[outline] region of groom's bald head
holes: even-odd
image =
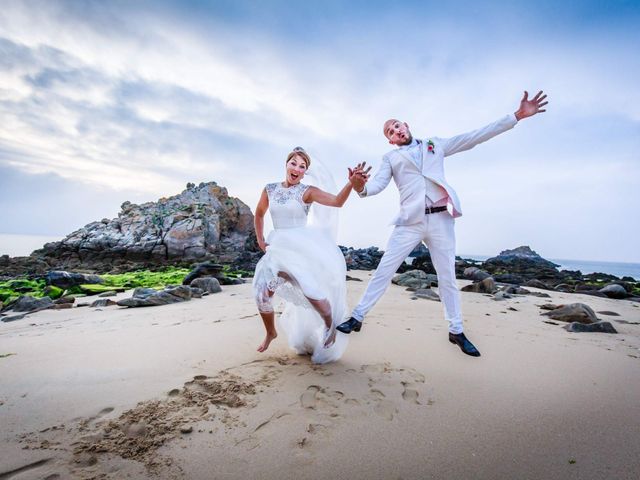
[[[408,124],[397,119],[392,118],[384,122],[383,129],[383,133],[390,143],[397,146],[410,144],[412,140],[412,136]]]

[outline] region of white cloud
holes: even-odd
[[[447,173],[463,198],[466,215],[459,225],[459,247],[489,254],[530,235],[532,246],[549,241],[544,229],[532,229],[530,224],[552,216],[555,235],[567,227],[555,213],[558,205],[571,214],[571,229],[593,237],[591,218],[582,214],[581,207],[598,208],[601,194],[615,210],[639,203],[639,195],[631,186],[638,159],[640,110],[639,61],[626,32],[575,30],[572,35],[542,37],[535,28],[513,29],[514,11],[502,25],[487,13],[491,25],[464,17],[455,21],[441,13],[424,18],[372,13],[360,20],[345,16],[337,26],[310,27],[308,42],[297,24],[296,35],[259,29],[259,24],[228,23],[213,17],[205,29],[162,10],[134,10],[97,3],[82,8],[70,3],[36,2],[6,2],[0,14],[3,59],[0,63],[0,163],[31,173],[55,172],[67,179],[127,191],[134,189],[159,197],[175,193],[188,181],[216,180],[253,207],[263,184],[280,177],[286,150],[299,143],[317,153],[341,178],[347,165],[366,160],[375,164],[388,147],[379,130],[383,120],[393,115],[409,121],[416,135],[452,135],[484,124],[516,108],[522,88],[545,88],[552,100],[546,116],[533,119],[486,145],[449,160]],[[343,244],[384,244],[388,231],[385,221],[395,214],[397,198],[393,185],[377,199],[352,199],[343,212]],[[638,254],[625,237],[615,251],[625,257]],[[620,218],[604,218],[603,232],[619,229]],[[587,242],[584,251],[600,255],[599,240]],[[404,34],[396,38],[387,32],[401,20]],[[623,230],[637,237],[637,225]],[[608,173],[601,174],[603,160]]]

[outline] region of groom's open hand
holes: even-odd
[[[528,92],[524,91],[523,97],[521,100],[519,109],[515,113],[516,118],[518,121],[524,118],[529,117],[541,112],[545,112],[547,109],[541,109],[549,103],[545,100],[548,96],[542,92],[544,91],[539,91],[532,99],[528,100]]]
[[[352,185],[356,192],[362,192],[363,189],[370,176],[369,173],[372,167],[365,168],[366,166],[366,162],[363,162],[356,165],[353,169],[349,168],[348,171],[348,177],[349,181]]]

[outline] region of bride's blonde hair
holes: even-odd
[[[302,147],[295,147],[288,155],[285,164],[286,165],[293,157],[298,156],[303,159],[306,163],[307,169],[311,166],[311,161],[310,157]]]

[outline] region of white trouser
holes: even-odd
[[[449,323],[449,329],[451,333],[457,334],[463,331],[460,303],[460,296],[455,277],[455,238],[454,225],[455,221],[448,211],[425,215],[422,222],[407,226],[396,226],[393,231],[384,254],[366,289],[360,301],[353,311],[352,316],[359,321],[363,321],[364,317],[373,307],[385,292],[398,268],[411,252],[423,240],[430,252],[432,262],[436,271],[438,279],[438,292],[444,307],[445,318]]]

